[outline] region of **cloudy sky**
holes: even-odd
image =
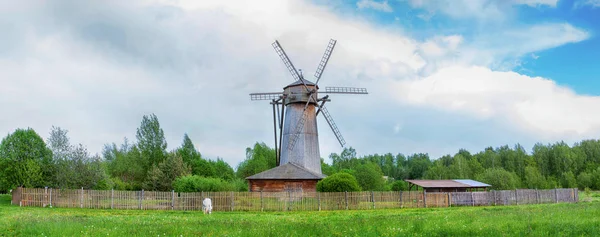
[[[475,153],[486,147],[520,143],[529,150],[535,142],[575,141],[600,137],[600,41],[600,0],[332,0],[267,0],[255,1],[189,0],[109,1],[43,0],[3,1],[0,6],[0,134],[6,135],[18,128],[33,128],[46,139],[53,124],[68,130],[73,143],[83,143],[93,153],[100,152],[105,143],[122,143],[124,136],[133,141],[143,115],[156,113],[164,130],[170,150],[180,145],[184,133],[188,133],[201,153],[208,158],[221,157],[234,166],[244,159],[245,149],[259,140],[273,146],[272,110],[267,101],[250,101],[249,93],[279,91],[293,80],[270,45],[278,39],[296,66],[312,75],[330,38],[339,40],[319,85],[366,87],[370,95],[332,95],[328,108],[346,140],[360,154],[426,152],[435,158],[465,148]],[[319,118],[322,157],[342,150],[324,120]]]

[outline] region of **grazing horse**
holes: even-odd
[[[212,212],[212,202],[210,198],[205,198],[202,203],[202,207],[204,214],[211,214]]]

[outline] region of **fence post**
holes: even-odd
[[[234,193],[232,190],[231,195],[231,211],[234,211]]]
[[[346,210],[348,210],[348,193],[349,192],[345,191],[345,200]]]
[[[427,203],[426,198],[427,200],[426,193],[426,189],[423,189],[423,195],[424,207],[427,208]]]
[[[518,193],[516,188],[515,190],[515,202],[517,206],[518,204]]]
[[[139,209],[142,209],[142,202],[144,191],[143,189],[142,189],[139,196]]]
[[[575,193],[574,198],[574,202],[575,202],[577,203],[579,199],[578,190],[578,188],[574,188],[574,195]]]
[[[471,191],[472,206],[475,206],[474,193]]]
[[[448,192],[447,195],[448,203],[448,207],[451,207],[452,205],[451,192]]]
[[[400,208],[403,208],[403,202],[402,191],[399,191]]]
[[[261,209],[261,213],[264,209],[263,200],[263,192],[261,189],[260,193],[260,197]]]
[[[496,201],[496,191],[494,190],[492,190],[493,194],[494,206],[498,205],[497,204]]]
[[[52,207],[52,188],[50,188],[50,192],[49,203],[50,207]]]
[[[115,208],[114,207],[114,189],[111,189],[111,209]]]
[[[171,204],[172,210],[174,210],[175,198],[175,194],[173,189],[172,191],[172,203]]]
[[[42,207],[45,207],[46,205],[46,203],[45,203],[47,199],[48,191],[48,187],[45,187],[44,190],[44,194],[42,198]]]
[[[83,208],[83,198],[84,192],[83,194],[84,190],[82,186],[81,191],[80,204],[80,208]]]
[[[317,195],[318,201],[318,210],[321,211],[321,203],[320,196],[320,192],[317,192],[318,197]]]
[[[371,192],[372,206],[374,210],[375,208],[375,204],[374,193],[372,190]]]

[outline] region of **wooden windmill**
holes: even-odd
[[[317,123],[317,115],[322,114],[342,147],[346,143],[331,116],[325,106],[325,102],[330,102],[329,94],[367,94],[367,90],[363,88],[343,87],[325,87],[325,91],[320,91],[318,84],[336,44],[336,40],[331,39],[314,75],[315,79],[314,83],[305,79],[301,71],[297,70],[279,43],[275,41],[272,45],[275,50],[291,74],[294,82],[284,87],[282,92],[250,93],[251,100],[271,100],[273,111],[274,132],[277,167],[252,176],[247,177],[251,191],[266,191],[299,190],[315,190],[316,182],[325,177],[321,171],[321,167]],[[319,94],[325,94],[325,96],[319,98]]]

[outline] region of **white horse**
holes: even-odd
[[[212,202],[210,198],[205,198],[202,203],[202,207],[204,214],[211,214],[212,212]]]

